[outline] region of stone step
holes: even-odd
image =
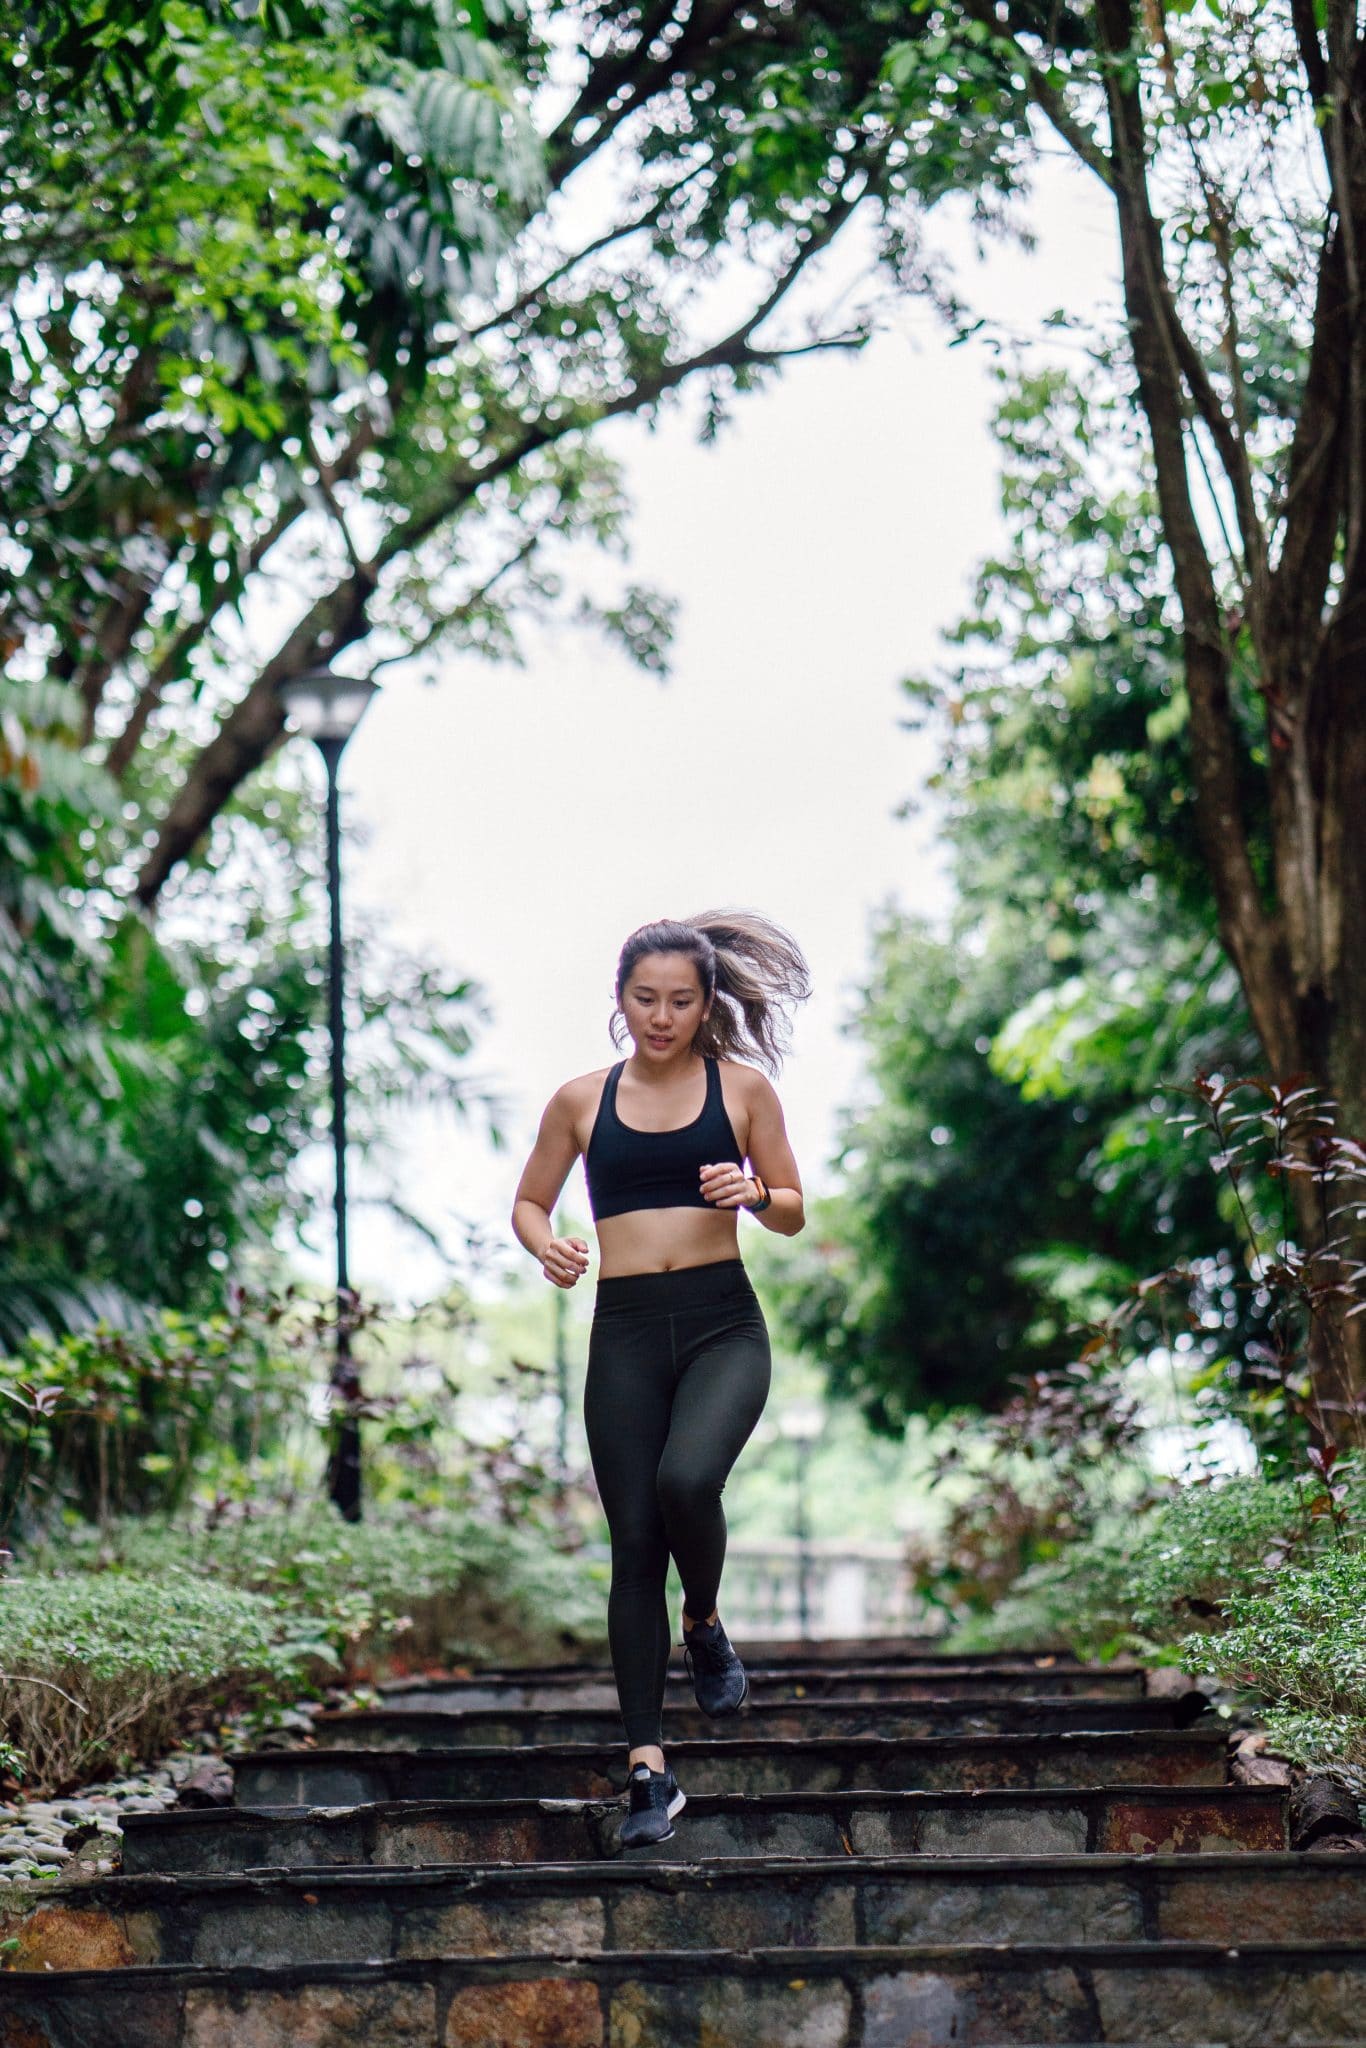
[[[853,1792],[767,1795],[689,1793],[672,1841],[623,1853],[617,1836],[626,1806],[620,1801],[510,1799],[402,1802],[271,1814],[238,1808],[129,1815],[123,1821],[123,1870],[128,1873],[236,1871],[254,1867],[415,1866],[464,1862],[563,1863],[628,1853],[632,1861],[731,1856],[1119,1853],[1284,1850],[1288,1844],[1285,1795],[1280,1787],[1227,1785],[1199,1789],[1161,1785],[933,1792]]]
[[[217,1966],[471,1954],[651,1952],[664,1948],[772,1947],[819,1948],[970,1943],[1350,1941],[1360,1938],[1366,1855],[1281,1853],[1200,1856],[764,1858],[679,1863],[642,1872],[628,1856],[611,1862],[355,1871],[321,1870],[202,1876],[120,1877],[84,1885],[72,1899],[47,1900],[28,1911],[0,1911],[0,1935],[10,1968],[37,1970],[183,1962]]]
[[[1227,1741],[1222,1724],[1213,1718],[1181,1730],[1103,1731],[885,1738],[877,1737],[671,1741],[668,1756],[686,1793],[966,1789],[1014,1785],[1217,1784],[1225,1781]],[[237,1804],[250,1807],[347,1805],[397,1799],[497,1798],[535,1793],[539,1797],[609,1798],[627,1788],[627,1749],[621,1740],[609,1745],[478,1746],[441,1750],[325,1749],[251,1752],[233,1759]]]
[[[930,1670],[901,1666],[758,1665],[746,1658],[752,1690],[770,1700],[834,1697],[867,1701],[892,1696],[915,1701],[976,1694],[1004,1698],[1021,1696],[1139,1698],[1146,1694],[1145,1674],[1141,1669],[1090,1666],[1050,1669],[1021,1663],[988,1667],[953,1664]],[[396,1711],[487,1707],[522,1708],[563,1707],[616,1709],[618,1696],[611,1674],[592,1678],[565,1670],[527,1683],[509,1676],[492,1683],[483,1678],[433,1677],[388,1683],[379,1688],[385,1708]],[[682,1665],[666,1673],[666,1705],[693,1702],[692,1682]]]
[[[1016,1649],[946,1653],[935,1636],[808,1639],[745,1638],[736,1647],[757,1665],[895,1666],[930,1671],[947,1664],[987,1670],[1026,1663],[1040,1669],[1068,1668],[1141,1669],[1139,1661],[1123,1655],[1103,1666],[1085,1665],[1072,1651],[1063,1649]],[[580,1660],[559,1660],[550,1664],[492,1664],[469,1670],[471,1676],[490,1683],[506,1678],[521,1682],[564,1675],[590,1675],[611,1681],[611,1662],[605,1654]],[[671,1665],[683,1671],[681,1640],[671,1647]],[[410,1681],[397,1680],[388,1682],[399,1686]]]
[[[1188,1727],[1208,1711],[1206,1694],[1191,1690],[1171,1698],[1085,1699],[968,1697],[907,1702],[893,1698],[866,1702],[837,1700],[770,1702],[756,1695],[741,1713],[718,1718],[707,1715],[690,1699],[688,1705],[666,1703],[663,1728],[666,1745],[682,1740],[728,1740],[741,1734],[757,1739],[792,1740],[1059,1732],[1078,1729],[1142,1731]],[[312,1724],[316,1742],[330,1748],[431,1749],[469,1745],[530,1746],[625,1741],[620,1708],[485,1708],[422,1710],[410,1703],[400,1710],[383,1709],[319,1714]]]
[[[914,2048],[1117,2047],[1121,2044],[1239,2044],[1239,2048],[1321,2048],[1366,2040],[1366,1943],[1284,1942],[1270,1943],[1105,1943],[664,1951],[648,1956],[534,1954],[214,1969],[189,1965],[134,1967],[122,1972],[113,1998],[107,1971],[0,1972],[0,2048],[381,2048]]]

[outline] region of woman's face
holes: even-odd
[[[662,952],[642,955],[635,964],[622,990],[621,1007],[640,1058],[664,1062],[689,1045],[707,1014],[697,962],[687,953]]]

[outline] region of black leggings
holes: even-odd
[[[612,1573],[608,1609],[609,1644],[627,1740],[631,1748],[662,1743],[661,1715],[672,1636],[665,1592],[670,1551],[678,1564],[688,1615],[703,1621],[716,1605],[727,1538],[721,1495],[726,1477],[758,1420],[770,1391],[771,1355],[765,1319],[741,1259],[598,1280],[588,1354],[584,1414],[592,1466],[611,1535]]]

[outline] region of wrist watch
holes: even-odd
[[[750,1212],[756,1214],[766,1209],[771,1203],[771,1194],[765,1183],[755,1172],[749,1176],[754,1182],[759,1191],[759,1199],[749,1205]]]

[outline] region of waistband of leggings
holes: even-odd
[[[638,1314],[679,1312],[727,1301],[753,1301],[757,1298],[742,1259],[735,1258],[665,1271],[654,1271],[598,1279],[595,1297],[595,1314],[631,1313]]]

